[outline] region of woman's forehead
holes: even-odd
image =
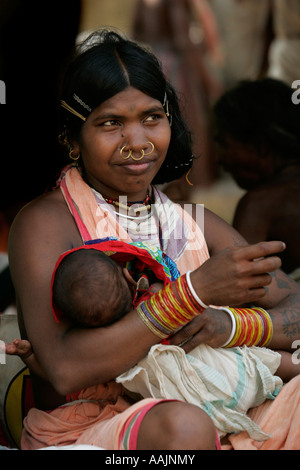
[[[133,113],[141,109],[150,109],[152,108],[163,109],[162,103],[156,99],[137,89],[132,87],[128,87],[102,103],[97,107],[93,110],[92,114],[107,113],[110,115],[114,113],[119,112],[126,111],[126,113]]]

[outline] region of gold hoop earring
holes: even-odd
[[[73,156],[74,149],[71,149],[69,153],[70,160],[71,158],[73,161],[77,161],[80,157],[80,152],[77,156]]]
[[[154,144],[151,142],[149,141],[145,142],[150,144],[152,148],[150,152],[146,153],[142,150],[140,151],[143,152],[144,155],[147,156],[153,153],[153,152],[155,148]]]
[[[133,150],[129,149],[129,152],[127,156],[123,156],[123,152],[126,147],[126,145],[122,147],[120,151],[120,155],[122,159],[126,160],[131,157],[133,158],[132,155],[132,151]]]

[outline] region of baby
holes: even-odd
[[[160,253],[156,253],[156,260],[149,254],[153,252],[150,247],[142,244],[122,244],[120,252],[120,243],[116,241],[117,245],[110,246],[114,251],[104,251],[86,247],[73,250],[62,255],[58,261],[52,277],[52,311],[57,322],[62,317],[67,319],[75,326],[93,328],[107,326],[115,322],[138,305],[143,299],[157,292],[164,286],[164,282],[158,279],[150,265],[159,267],[159,275],[166,280],[172,277],[166,264],[162,267],[162,261],[159,257]],[[26,340],[15,339],[12,343],[6,343],[6,353],[12,355],[19,355],[29,368],[39,375],[44,376],[32,349],[30,342]],[[126,251],[128,246],[132,248],[131,252]],[[137,259],[136,254],[141,253],[141,257]],[[113,259],[112,254],[117,258],[118,262]]]

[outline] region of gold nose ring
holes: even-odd
[[[135,161],[143,160],[144,156],[147,156],[153,153],[154,149],[155,148],[153,143],[149,141],[145,142],[151,145],[151,148],[150,152],[146,153],[145,152],[143,149],[140,150],[141,156],[137,158],[133,156],[131,148],[130,150],[129,148],[128,155],[124,157],[123,152],[126,147],[126,145],[121,148],[120,153],[122,159],[126,160],[130,158],[130,157]]]
[[[155,148],[153,143],[149,141],[145,142],[149,144],[150,144],[152,148],[151,148],[150,152],[146,153],[142,150],[140,151],[143,152],[144,155],[147,156],[153,153],[154,149]]]
[[[147,156],[153,153],[154,149],[155,148],[153,143],[149,141],[145,142],[151,145],[151,149],[150,152],[146,153],[145,152],[143,149],[140,150],[141,156],[137,158],[136,158],[132,155],[132,151],[131,154],[131,158],[136,161],[142,160],[145,157],[143,156]]]
[[[124,157],[123,152],[126,147],[126,145],[122,147],[120,151],[120,155],[122,158],[122,159],[126,160],[131,157],[132,157],[132,151],[133,150],[129,149],[129,152],[127,156],[125,156]]]
[[[145,154],[143,150],[140,150],[141,156],[137,158],[135,158],[132,154],[131,152],[131,158],[136,161],[142,160],[146,154]]]

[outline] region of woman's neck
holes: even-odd
[[[89,186],[100,194],[101,194],[104,199],[110,200],[110,204],[113,201],[118,201],[123,204],[130,206],[134,204],[141,204],[145,203],[148,204],[152,192],[151,187],[146,188],[139,191],[133,192],[129,192],[125,193],[109,186],[104,185],[97,180],[87,175],[83,168],[83,170],[81,170],[83,179]]]

